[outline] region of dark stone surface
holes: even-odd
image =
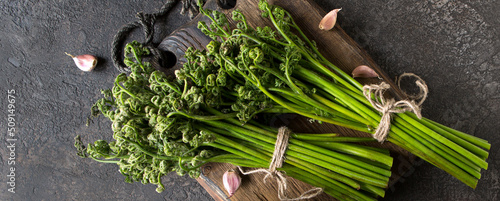
[[[167,191],[157,195],[154,185],[130,184],[124,183],[122,175],[118,173],[115,165],[98,163],[90,160],[83,160],[74,154],[73,137],[80,134],[87,142],[102,138],[109,139],[110,126],[108,121],[98,121],[88,127],[84,125],[92,103],[100,97],[99,88],[109,88],[118,72],[112,66],[110,58],[111,39],[121,25],[135,20],[134,16],[137,11],[153,12],[162,5],[163,1],[69,1],[65,0],[29,1],[1,0],[0,5],[0,114],[1,142],[0,153],[0,200],[212,200],[195,180],[171,174],[163,179]],[[338,22],[354,40],[358,42],[389,75],[393,77],[404,72],[412,72],[421,76],[429,84],[430,93],[423,110],[424,116],[446,125],[490,141],[492,145],[489,160],[489,169],[484,172],[476,190],[471,189],[443,171],[424,162],[418,163],[401,182],[389,189],[385,200],[499,200],[500,142],[500,13],[500,2],[496,0],[440,0],[383,0],[379,1],[341,0],[334,1],[316,0],[325,10],[342,7]],[[16,102],[15,165],[10,165],[7,130],[8,92],[11,88],[15,90]],[[64,52],[75,54],[93,54],[99,57],[99,65],[94,72],[86,73],[78,70]],[[180,10],[179,4],[171,15],[162,22],[155,40],[157,43],[175,28],[188,21],[187,17],[178,14]],[[15,167],[15,194],[8,192],[9,167]],[[142,36],[138,34],[134,39],[142,40]]]

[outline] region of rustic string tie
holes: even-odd
[[[287,182],[286,176],[281,172],[276,169],[281,168],[283,163],[285,159],[285,153],[288,146],[288,141],[291,131],[286,127],[280,127],[278,131],[277,138],[273,155],[268,169],[258,169],[247,172],[243,171],[241,167],[238,167],[242,174],[247,175],[257,173],[265,173],[266,175],[263,179],[265,183],[268,177],[276,178],[278,185],[278,198],[281,200],[286,200],[290,201],[308,199],[315,197],[323,192],[322,188],[315,187],[305,192],[297,198],[289,198],[286,196]]]
[[[381,143],[385,141],[390,131],[391,121],[391,113],[403,113],[409,111],[413,112],[420,120],[422,118],[421,113],[421,107],[420,107],[427,97],[428,88],[425,82],[418,76],[412,73],[403,73],[397,80],[397,84],[400,89],[401,87],[400,83],[403,77],[412,77],[416,79],[415,83],[419,88],[419,93],[416,95],[412,95],[404,94],[410,99],[397,101],[393,98],[384,98],[384,92],[390,89],[390,85],[385,82],[379,83],[381,84],[365,85],[363,88],[363,94],[371,104],[376,110],[382,113],[382,116],[379,124],[373,136],[377,141]],[[416,100],[421,100],[417,102]]]
[[[155,28],[154,26],[157,19],[166,15],[170,12],[179,1],[179,0],[166,0],[163,6],[156,12],[150,14],[141,12],[137,13],[136,16],[137,20],[130,23],[126,24],[119,29],[113,38],[112,45],[111,56],[113,64],[118,71],[122,73],[129,73],[130,69],[122,63],[122,51],[123,49],[122,44],[124,43],[128,36],[134,29],[142,27],[144,33],[145,41],[141,43],[150,50],[153,57],[151,61],[153,67],[157,68],[157,69],[164,65],[164,63],[167,59],[156,46],[153,42]],[[199,11],[198,9],[197,0],[181,0],[183,4],[181,14],[188,12],[188,16],[192,19]],[[222,1],[223,5],[227,5],[228,0]],[[203,4],[206,0],[202,0]]]

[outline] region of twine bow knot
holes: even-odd
[[[371,104],[376,110],[382,113],[382,116],[379,124],[375,131],[373,137],[379,142],[383,142],[386,140],[387,136],[390,131],[391,119],[391,113],[403,113],[407,111],[413,112],[419,119],[422,118],[421,113],[421,107],[420,107],[427,97],[428,88],[424,81],[418,76],[412,73],[404,73],[398,78],[397,83],[399,88],[402,77],[413,77],[417,79],[415,83],[419,88],[419,93],[415,95],[404,94],[411,99],[407,100],[394,101],[396,100],[392,98],[384,98],[384,92],[390,89],[390,85],[385,82],[379,84],[365,85],[363,88],[363,94]],[[417,99],[420,99],[420,102],[416,102]]]
[[[289,198],[286,196],[287,182],[287,178],[282,172],[277,170],[277,168],[281,168],[285,158],[284,156],[288,145],[288,141],[291,131],[286,127],[280,127],[278,131],[277,139],[275,143],[275,147],[273,155],[268,169],[258,169],[246,172],[241,169],[243,168],[238,167],[242,174],[247,175],[261,172],[267,174],[263,179],[265,183],[268,177],[276,178],[278,185],[278,199],[283,200],[292,201],[312,198],[318,195],[323,192],[323,188],[313,188],[305,192],[297,198]]]

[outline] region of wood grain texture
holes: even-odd
[[[358,44],[347,35],[338,24],[331,31],[323,31],[318,28],[319,22],[326,13],[321,7],[309,0],[292,0],[288,1],[270,1],[271,4],[278,5],[289,11],[296,22],[310,39],[316,41],[319,51],[334,64],[344,71],[350,74],[354,68],[360,65],[366,65],[371,67],[379,74],[383,81],[388,82],[393,88],[391,95],[398,98],[405,97],[394,83]],[[159,49],[173,53],[177,59],[177,63],[174,67],[159,69],[171,75],[174,70],[180,68],[184,62],[183,53],[189,47],[202,48],[211,40],[196,28],[197,22],[202,20],[208,22],[208,17],[199,15],[190,22],[176,30],[159,45]],[[288,114],[277,116],[268,123],[272,126],[286,125],[295,132],[310,133],[338,133],[344,136],[370,137],[370,134],[364,133],[329,124],[310,123],[307,119],[296,115]],[[279,200],[277,195],[278,189],[275,182],[269,178],[267,182],[263,182],[264,174],[243,175],[243,184],[230,200]],[[226,170],[235,168],[230,164],[211,163],[202,167],[202,176],[196,180],[211,194],[215,200],[222,201],[229,200],[226,196],[222,183],[222,176]],[[272,25],[269,20],[261,17],[257,6],[258,0],[237,1],[235,8],[231,9],[221,9],[215,0],[211,0],[206,3],[205,8],[216,9],[228,14],[234,9],[238,9],[244,13],[251,27]],[[388,142],[382,144],[372,143],[367,145],[390,149],[394,158],[393,173],[389,184],[396,182],[410,167],[414,160],[414,156],[402,149]],[[289,177],[288,197],[295,197],[312,188],[312,186]],[[335,200],[324,193],[312,200]],[[378,79],[359,80],[363,83],[380,82]],[[230,23],[234,24],[230,19]]]

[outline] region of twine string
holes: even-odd
[[[288,141],[291,131],[286,127],[280,127],[278,131],[277,139],[275,143],[275,147],[273,155],[268,169],[258,169],[245,172],[242,168],[238,166],[239,169],[242,174],[247,175],[258,173],[264,173],[266,174],[263,180],[265,183],[269,177],[276,179],[278,186],[278,198],[283,201],[285,200],[290,201],[294,201],[298,200],[309,199],[317,196],[323,192],[322,188],[315,187],[303,193],[299,197],[293,198],[289,198],[286,196],[287,182],[287,177],[281,172],[276,169],[281,168],[285,159],[285,153],[288,146]]]
[[[421,113],[421,106],[427,97],[428,92],[428,88],[425,82],[418,76],[412,73],[403,73],[397,80],[397,84],[400,89],[401,87],[401,82],[402,78],[407,77],[412,77],[416,79],[415,82],[419,89],[419,93],[416,95],[409,95],[404,92],[403,93],[410,99],[397,101],[393,98],[385,98],[384,94],[390,87],[389,83],[383,82],[379,84],[365,85],[363,88],[363,94],[374,108],[378,111],[382,113],[382,116],[380,122],[373,135],[376,140],[381,143],[385,141],[390,131],[391,121],[391,113],[403,113],[409,111],[413,112],[420,120],[422,118]],[[416,100],[420,100],[417,103]]]
[[[144,35],[144,42],[141,43],[150,50],[153,56],[152,64],[154,68],[163,65],[158,61],[166,61],[165,55],[163,55],[159,49],[157,49],[153,43],[154,31],[154,26],[157,19],[166,15],[171,11],[179,0],[167,0],[161,8],[156,12],[151,14],[147,13],[140,12],[136,14],[137,20],[124,25],[119,29],[113,38],[112,43],[111,57],[112,57],[113,64],[118,71],[122,73],[127,73],[131,70],[121,62],[122,44],[126,40],[128,35],[136,28],[142,28]],[[181,0],[183,5],[180,13],[184,14],[188,11],[188,16],[192,19],[195,14],[198,13],[198,9],[197,0]],[[205,3],[205,0],[201,1]]]

